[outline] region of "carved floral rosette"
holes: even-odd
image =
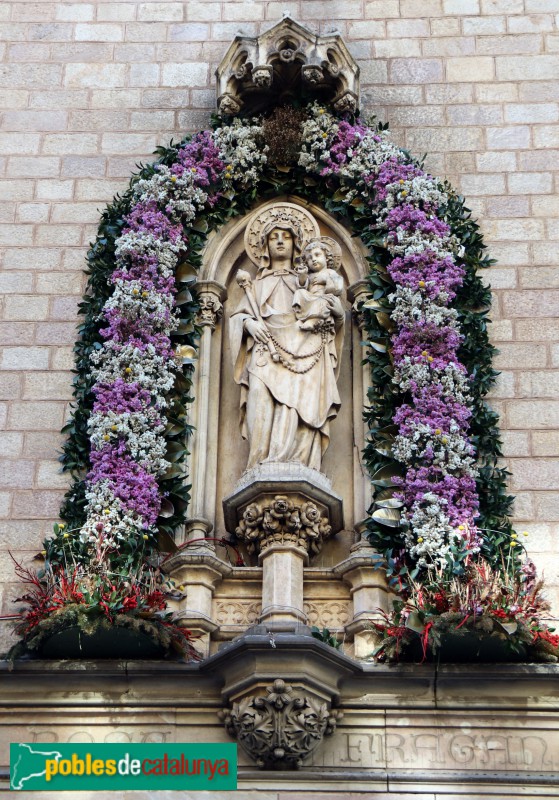
[[[265,497],[249,504],[242,512],[239,524],[235,531],[236,537],[247,544],[249,552],[262,551],[275,544],[291,544],[303,548],[309,553],[318,553],[324,540],[330,536],[332,529],[328,517],[324,515],[323,510],[318,504],[301,495],[294,494],[286,495],[278,495]]]
[[[266,687],[266,696],[249,696],[234,704],[230,710],[221,711],[220,715],[229,734],[237,741],[260,768],[295,769],[318,747],[324,737],[333,733],[341,714],[328,708],[327,704],[319,699],[295,695],[292,687],[279,678],[271,686]]]

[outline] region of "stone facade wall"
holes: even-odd
[[[559,369],[559,272],[555,264],[559,248],[559,0],[338,0],[186,2],[3,0],[0,4],[0,244],[2,248],[0,299],[0,581],[4,581],[3,614],[13,613],[14,573],[8,550],[21,559],[34,554],[56,518],[67,478],[59,474],[56,454],[71,395],[72,346],[75,338],[76,310],[84,285],[83,264],[88,242],[94,237],[100,210],[125,186],[137,163],[149,161],[156,145],[206,126],[214,104],[213,73],[236,32],[252,35],[276,23],[285,11],[320,34],[338,28],[361,67],[362,108],[390,122],[396,140],[415,154],[428,153],[427,168],[450,179],[467,196],[497,263],[488,276],[495,291],[492,338],[501,351],[496,364],[502,372],[492,402],[501,414],[506,457],[520,530],[529,530],[528,546],[547,579],[550,594],[559,608],[559,549],[553,538],[559,527]]]

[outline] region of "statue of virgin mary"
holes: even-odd
[[[318,330],[300,327],[293,304],[294,295],[300,287],[298,266],[300,256],[306,244],[319,236],[318,224],[309,212],[293,204],[282,203],[257,214],[250,220],[245,233],[245,245],[249,256],[259,269],[253,282],[245,271],[239,271],[237,279],[244,291],[244,298],[230,318],[230,337],[235,380],[241,387],[241,432],[250,445],[247,469],[263,462],[296,462],[320,471],[323,455],[329,443],[329,424],[336,416],[340,407],[337,377],[343,339],[344,311],[338,296],[326,295],[333,323]]]

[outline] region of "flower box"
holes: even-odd
[[[431,663],[490,663],[519,662],[527,660],[527,651],[525,646],[521,643],[511,641],[494,635],[484,635],[469,630],[461,634],[449,632],[442,635],[440,644],[434,653],[431,644],[427,645],[425,657],[423,651],[422,643],[419,636],[411,642],[402,653],[400,660],[418,662],[425,661]]]
[[[84,632],[79,626],[75,625],[56,632],[41,645],[39,652],[40,657],[50,659],[144,659],[163,658],[165,654],[164,649],[145,633],[120,626],[114,627],[99,625],[90,633]]]

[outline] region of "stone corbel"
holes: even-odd
[[[368,298],[370,291],[368,280],[360,280],[348,287],[347,293],[348,299],[352,304],[352,312],[355,319],[361,332],[363,332],[365,323],[364,315],[362,311],[363,302]]]
[[[331,734],[342,715],[337,709],[342,685],[347,680],[362,673],[362,668],[353,660],[311,636],[309,631],[296,633],[272,633],[263,625],[256,625],[234,641],[224,645],[201,666],[202,673],[220,680],[224,711],[219,714],[227,730],[262,769],[294,769],[315,752],[325,737]]]
[[[302,65],[301,74],[304,83],[309,84],[312,86],[318,85],[324,81],[324,72],[322,66],[319,64],[310,64]]]
[[[243,102],[240,96],[229,93],[224,93],[218,97],[217,104],[218,110],[220,114],[228,116],[234,116],[240,113],[243,106]]]
[[[273,68],[269,65],[258,65],[252,71],[252,79],[255,85],[261,88],[269,88],[272,86],[273,78]]]
[[[306,692],[296,691],[282,679],[275,679],[272,685],[267,686],[265,695],[260,694],[247,696],[219,714],[228,733],[235,738],[260,769],[296,769],[320,744],[324,736],[329,736],[334,732],[337,722],[342,716],[340,712],[330,710],[329,705],[320,698],[312,697]]]
[[[197,316],[196,324],[203,327],[208,326],[214,330],[223,313],[223,301],[226,296],[226,289],[219,283],[212,281],[200,281],[196,286],[200,309]]]
[[[340,114],[349,113],[355,113],[358,105],[358,98],[355,92],[347,90],[341,92],[334,100],[332,104],[335,111]]]

